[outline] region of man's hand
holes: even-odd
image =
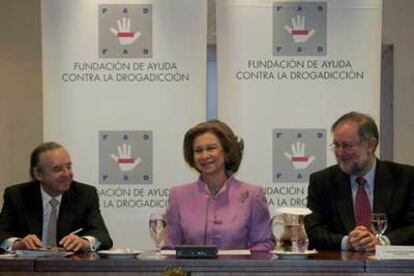
[[[370,231],[364,226],[357,226],[356,228],[349,233],[349,241],[351,248],[355,250],[356,251],[373,251],[375,250],[375,246],[378,242],[374,234]]]
[[[22,239],[20,239],[15,241],[12,246],[12,250],[33,250],[38,249],[43,247],[42,241],[34,234],[29,234]]]
[[[90,249],[90,245],[89,241],[78,236],[74,234],[70,234],[64,237],[63,237],[59,243],[64,249],[68,251],[72,251],[76,252],[83,249],[86,250]]]

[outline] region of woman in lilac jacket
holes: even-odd
[[[238,139],[227,125],[217,119],[198,124],[186,132],[184,139],[184,155],[186,162],[200,173],[198,180],[192,183],[171,188],[169,205],[167,209],[167,224],[164,248],[173,248],[177,245],[187,244],[194,245],[215,245],[220,249],[246,249],[264,251],[271,251],[274,246],[271,236],[269,213],[262,187],[238,181],[233,175],[238,169],[241,162],[243,150],[243,141]]]

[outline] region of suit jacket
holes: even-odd
[[[310,247],[318,249],[340,249],[342,238],[355,228],[353,203],[351,186],[349,176],[342,172],[337,164],[326,169],[312,174],[310,178],[308,191],[307,206],[314,212],[305,217],[305,226],[310,242]],[[373,204],[373,212],[387,213],[388,227],[385,234],[390,240],[392,245],[414,245],[414,167],[408,166],[386,161],[377,160],[375,175],[374,195]]]
[[[71,232],[80,228],[84,230],[77,235],[96,237],[101,242],[100,249],[107,249],[112,247],[112,242],[100,212],[99,205],[99,201],[96,189],[92,186],[73,181],[69,190],[62,195],[57,224],[57,241],[59,241]],[[22,238],[28,234],[35,234],[40,238],[42,237],[43,217],[43,210],[40,183],[36,181],[16,185],[6,188],[4,195],[4,201],[2,210],[0,214],[0,241],[13,237],[18,237]]]
[[[237,180],[232,176],[215,196],[210,195],[207,188],[207,184],[200,179],[196,182],[171,188],[170,201],[167,210],[167,223],[165,247],[172,248],[180,244],[198,245],[203,244],[206,238],[206,244],[215,245],[220,249],[248,249],[262,251],[271,251],[274,246],[271,236],[270,217],[263,191],[261,187],[241,182]]]

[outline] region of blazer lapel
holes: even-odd
[[[355,228],[354,216],[353,207],[352,192],[349,181],[349,177],[338,168],[338,171],[334,179],[334,187],[336,188],[334,191],[334,196],[339,215],[347,233],[348,233]]]
[[[376,169],[375,178],[374,195],[373,212],[377,212],[386,213],[390,205],[392,196],[392,191],[394,186],[393,183],[394,180],[388,170],[385,164],[379,160],[377,160],[377,164]]]
[[[40,183],[34,183],[34,185],[30,187],[24,194],[24,201],[26,205],[26,215],[28,226],[28,233],[33,233],[37,235],[42,240],[43,222],[43,206],[40,188]]]

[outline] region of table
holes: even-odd
[[[41,275],[45,276],[58,275],[70,276],[75,275],[96,276],[119,275],[125,276],[136,275],[158,275],[166,267],[180,267],[191,274],[191,276],[212,275],[283,275],[300,276],[309,275],[313,276],[320,275],[326,276],[335,275],[400,275],[406,273],[405,275],[414,275],[414,261],[388,261],[372,259],[372,253],[326,251],[318,253],[305,260],[281,260],[271,254],[256,252],[249,256],[220,256],[215,259],[178,259],[173,256],[169,256],[162,260],[150,260],[151,254],[147,253],[140,254],[139,259],[113,259],[101,258],[97,253],[79,253],[68,258],[56,259],[50,259],[44,258],[32,260],[18,259],[0,260],[0,275],[26,276],[33,275]]]
[[[10,259],[6,258],[8,259],[0,259],[0,273],[7,272],[28,272],[33,271],[35,261],[31,259],[22,259],[18,258],[14,259]]]

